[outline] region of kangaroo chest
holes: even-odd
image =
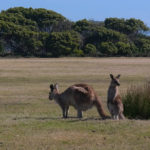
[[[111,102],[112,103],[115,98],[118,94],[118,92],[117,88],[113,87],[109,87],[108,92],[107,102]]]

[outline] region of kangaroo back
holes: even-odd
[[[96,106],[99,113],[103,118],[106,116],[101,102],[97,95],[91,86],[90,86],[86,84],[74,84],[68,88],[63,92],[59,94],[52,87],[50,94],[55,96],[53,97],[60,106],[65,114],[66,114],[65,109],[71,105],[76,109],[77,109],[78,115],[78,117],[82,117],[82,111],[84,111],[90,108],[95,105]],[[51,94],[55,92],[55,94]]]

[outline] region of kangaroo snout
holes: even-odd
[[[48,98],[49,100],[53,100],[52,95],[51,97],[51,93],[49,93],[49,97]]]

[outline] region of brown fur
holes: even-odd
[[[77,111],[77,115],[80,119],[82,116],[82,111],[85,111],[93,106],[96,106],[98,111],[98,112],[102,118],[105,118],[106,116],[105,111],[104,113],[103,107],[101,101],[98,97],[93,88],[86,84],[75,84],[66,89],[64,92],[60,93],[59,94],[57,85],[51,85],[50,88],[51,92],[50,90],[49,98],[50,100],[55,99],[55,101],[59,104],[62,109],[63,113],[63,117],[66,118],[68,117],[68,110],[70,105],[74,107]]]
[[[114,77],[113,75],[110,75],[111,79],[111,82],[108,90],[107,105],[109,110],[111,114],[113,119],[123,119],[125,118],[123,114],[123,105],[121,97],[119,93],[118,85],[119,87],[120,85],[119,81],[120,75],[116,76],[118,77]]]

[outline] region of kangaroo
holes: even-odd
[[[110,75],[111,81],[110,85],[108,89],[107,104],[109,111],[113,119],[125,119],[124,115],[123,114],[123,109],[124,111],[123,105],[120,94],[119,95],[119,91],[118,86],[120,86],[120,82],[119,81],[120,75],[119,75],[115,77],[111,74]]]
[[[52,83],[50,86],[50,88],[49,99],[51,100],[53,99],[58,103],[62,110],[63,116],[63,118],[67,118],[68,116],[68,114],[69,106],[73,106],[77,111],[77,116],[78,118],[82,118],[82,111],[85,111],[90,108],[94,105],[97,107],[97,110],[99,114],[103,119],[107,118],[107,117],[104,111],[101,100],[99,99],[97,95],[93,89],[93,88],[86,84],[76,84],[69,87],[63,92],[61,93],[59,93],[58,86],[58,84],[53,85]]]

